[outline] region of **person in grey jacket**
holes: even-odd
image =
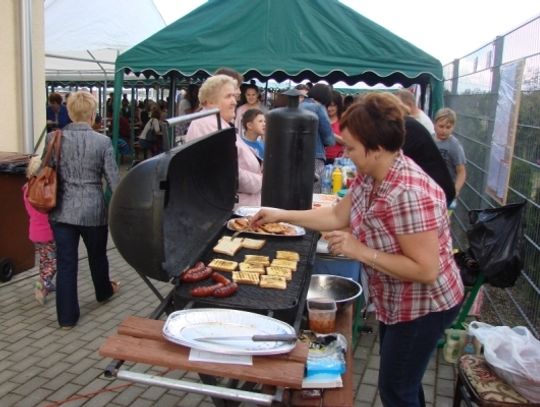
[[[110,138],[91,129],[96,115],[96,99],[87,91],[79,91],[71,94],[67,105],[68,113],[73,123],[69,124],[63,129],[60,159],[58,165],[58,179],[57,206],[49,213],[49,218],[57,245],[56,307],[59,326],[69,329],[76,325],[80,316],[77,285],[78,265],[78,245],[81,236],[87,249],[89,265],[97,302],[106,302],[118,289],[118,283],[110,280],[108,259],[106,252],[108,233],[107,209],[103,187],[103,177],[113,191],[119,182],[119,175]],[[47,142],[51,141],[52,133],[47,135]]]
[[[321,180],[326,158],[324,146],[333,146],[335,143],[335,137],[333,133],[327,111],[327,106],[331,103],[332,97],[332,90],[327,84],[317,83],[308,92],[307,97],[300,103],[299,108],[313,112],[318,118],[318,125],[317,134],[315,140],[315,181],[313,191],[315,193],[321,193]]]

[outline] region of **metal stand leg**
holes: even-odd
[[[465,293],[467,296],[463,304],[459,314],[455,322],[453,323],[452,328],[457,329],[463,329],[463,323],[466,319],[473,304],[477,296],[479,291],[485,280],[484,274],[479,273],[474,285],[470,288],[466,286]]]
[[[353,329],[352,333],[353,337],[353,348],[355,348],[357,344],[359,335],[361,332],[366,333],[373,333],[373,328],[370,326],[362,324],[362,320],[366,318],[366,312],[362,312],[362,308],[365,303],[363,295],[359,297],[354,305],[355,309],[354,312]]]

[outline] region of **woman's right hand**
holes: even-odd
[[[253,215],[251,219],[250,224],[257,227],[263,224],[277,222],[282,221],[286,211],[281,209],[269,208],[263,208],[259,211],[254,215]]]

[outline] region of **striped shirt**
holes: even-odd
[[[435,282],[431,284],[403,281],[371,268],[366,263],[365,268],[369,281],[369,296],[375,307],[377,319],[386,324],[393,324],[412,320],[432,312],[444,311],[457,305],[463,298],[463,286],[458,268],[453,258],[450,231],[445,196],[441,188],[410,159],[400,152],[382,183],[370,201],[370,195],[373,188],[373,177],[360,175],[355,179],[351,188],[352,207],[350,221],[353,233],[361,242],[374,249],[393,254],[402,254],[401,249],[397,240],[398,235],[417,233],[437,229],[439,241],[439,273]]]

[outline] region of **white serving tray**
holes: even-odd
[[[257,334],[295,334],[294,328],[285,322],[266,316],[250,312],[226,309],[212,308],[199,308],[177,311],[170,314],[163,327],[163,336],[170,341],[188,347],[205,351],[236,355],[270,355],[290,352],[297,344],[293,342],[272,341],[264,342],[254,342],[250,340],[234,340],[210,342],[196,340],[195,338],[212,336],[219,337],[235,335],[242,336],[251,336]]]

